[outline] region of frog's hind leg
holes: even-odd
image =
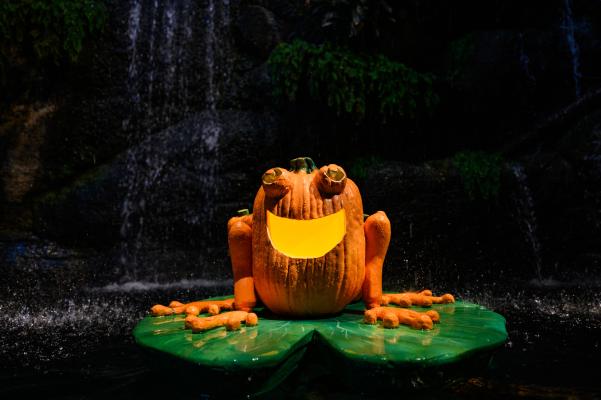
[[[156,316],[164,316],[178,314],[197,315],[201,313],[209,313],[213,315],[219,314],[223,310],[233,310],[234,306],[234,298],[221,300],[214,300],[196,301],[184,304],[173,300],[168,306],[158,304],[153,306],[151,309],[151,315]]]
[[[454,296],[448,293],[441,296],[433,296],[431,290],[423,290],[419,292],[407,292],[391,294],[386,294],[382,296],[382,305],[395,304],[401,307],[409,307],[413,305],[416,306],[428,307],[434,304],[441,304],[454,303]]]
[[[192,315],[188,315],[185,320],[185,329],[191,329],[193,333],[200,333],[221,326],[225,326],[227,330],[239,330],[243,321],[247,327],[258,325],[258,318],[256,314],[243,311],[231,311],[208,317],[199,317]]]
[[[364,318],[364,322],[368,324],[376,324],[378,320],[382,320],[382,325],[386,328],[397,328],[400,324],[407,325],[414,329],[424,329],[429,330],[433,329],[433,324],[440,322],[440,317],[437,311],[431,310],[424,312],[418,312],[413,310],[394,307],[377,307],[365,311]]]

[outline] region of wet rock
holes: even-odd
[[[259,172],[274,163],[277,153],[276,140],[279,124],[273,115],[238,111],[224,111],[216,113],[207,112],[196,114],[164,131],[151,136],[114,160],[81,176],[70,185],[48,193],[36,200],[33,215],[34,233],[77,247],[91,247],[113,252],[112,260],[123,265],[136,264],[143,270],[159,271],[177,263],[179,271],[200,271],[199,265],[200,259],[225,260],[227,256],[225,227],[228,219],[240,208],[250,208],[258,186]]]
[[[265,8],[271,11],[279,18],[291,20],[292,19],[297,19],[302,15],[305,8],[305,3],[293,0],[266,0],[261,2]]]
[[[62,246],[54,242],[33,237],[19,239],[0,242],[0,297],[7,299],[17,295],[40,299],[62,298],[79,290],[81,286],[90,281],[92,272],[89,266],[92,252],[80,251]]]
[[[511,177],[504,173],[499,198],[491,201],[471,200],[467,194],[460,177],[449,161],[416,165],[392,162],[377,163],[367,168],[366,173],[367,179],[357,179],[364,201],[364,212],[371,214],[378,210],[384,210],[391,221],[393,232],[385,267],[388,285],[418,289],[422,287],[463,285],[508,276],[532,279],[535,269],[530,267],[529,248],[520,244],[524,241],[517,221],[513,216],[513,204],[511,200]],[[506,248],[513,248],[507,253]]]
[[[280,40],[279,28],[276,20],[272,12],[258,5],[251,5],[240,9],[236,24],[236,28],[238,32],[238,39],[241,45],[244,50],[265,60],[271,51]]]
[[[42,148],[47,140],[46,133],[48,121],[56,111],[56,105],[51,103],[13,106],[9,112],[3,116],[6,120],[0,127],[0,149],[4,154],[3,161],[0,167],[0,175],[2,179],[2,188],[3,200],[9,203],[20,203],[29,194],[40,186],[40,178],[44,169]]]
[[[549,277],[562,280],[587,280],[597,275],[601,269],[599,245],[601,233],[601,112],[596,110],[581,118],[575,125],[564,130],[551,141],[547,141],[539,152],[525,159],[536,207],[536,212],[540,222],[540,232],[544,258]]]
[[[493,30],[469,33],[449,43],[446,53],[446,76],[450,92],[445,95],[448,104],[446,117],[454,124],[458,123],[457,118],[462,118],[463,131],[460,135],[471,144],[477,143],[484,145],[500,146],[517,126],[528,126],[547,111],[564,105],[573,95],[572,83],[567,79],[558,79],[559,76],[569,75],[567,69],[570,59],[562,54],[556,32],[530,30],[525,32],[514,30]],[[495,134],[482,137],[477,134],[483,130],[493,130]],[[491,121],[496,121],[495,126],[491,126]],[[465,115],[471,115],[467,121]]]
[[[32,221],[33,231],[40,236],[79,246],[93,246],[97,248],[105,248],[119,239],[118,233],[121,222],[121,204],[124,193],[119,183],[122,178],[123,166],[117,167],[122,164],[122,159],[117,158],[114,165],[104,165],[94,169],[76,178],[70,185],[66,185],[57,190],[49,191],[37,198],[33,203]]]
[[[108,27],[100,37],[83,50],[79,64],[60,70],[61,82],[45,77],[57,103],[33,100],[17,114],[20,122],[0,134],[2,157],[2,233],[9,219],[22,231],[33,230],[42,240],[72,249],[60,262],[79,270],[78,260],[92,260],[85,268],[121,273],[120,266],[134,264],[131,270],[166,271],[170,277],[204,270],[219,275],[228,270],[224,224],[239,208],[250,208],[261,171],[307,152],[319,163],[345,158],[354,152],[377,151],[397,159],[372,168],[360,182],[367,212],[385,209],[393,222],[393,242],[387,264],[400,281],[418,286],[434,282],[478,281],[485,272],[494,277],[512,274],[529,279],[534,276],[533,257],[511,199],[518,189],[511,171],[504,172],[499,203],[470,201],[449,162],[409,165],[397,160],[419,153],[418,160],[449,156],[460,146],[496,148],[542,115],[574,98],[574,62],[579,63],[583,90],[596,84],[599,16],[591,0],[573,4],[574,38],[580,52],[576,58],[567,39],[566,1],[550,6],[542,0],[527,5],[514,1],[496,4],[494,11],[473,0],[452,7],[420,8],[418,13],[405,6],[399,27],[402,35],[374,50],[424,71],[434,71],[443,84],[440,125],[437,136],[421,135],[411,126],[358,126],[342,124],[326,111],[321,115],[281,112],[274,107],[266,58],[278,41],[299,37],[318,43],[324,41],[321,16],[312,14],[303,1],[267,0],[248,2],[130,0],[110,3]],[[597,247],[600,226],[599,127],[597,117],[583,116],[581,123],[568,128],[557,144],[544,139],[531,155],[521,154],[539,225],[543,265],[553,276],[570,278],[569,270],[597,273],[600,259]],[[12,265],[51,265],[48,244],[28,244],[24,256],[4,258]],[[378,138],[405,135],[385,143],[409,143],[405,154],[381,143]],[[13,236],[4,254],[13,254],[19,246]],[[88,248],[96,249],[105,255],[98,259]]]

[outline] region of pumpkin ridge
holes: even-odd
[[[315,259],[307,259],[305,264],[305,268],[303,272],[303,289],[311,303],[315,301],[315,295],[313,289],[309,283],[309,273],[314,270]],[[317,213],[316,210],[316,205],[317,199],[314,195],[315,188],[311,182],[308,186],[309,196],[309,218],[316,218]]]
[[[336,285],[336,299],[340,299],[341,292],[344,286],[345,274],[345,249],[346,233],[343,239],[338,245],[336,249],[336,260],[337,266],[336,271],[337,273],[335,277]],[[340,196],[336,195],[332,197],[332,204],[335,213],[341,208]],[[336,304],[336,308],[339,306]]]

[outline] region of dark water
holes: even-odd
[[[6,399],[38,396],[51,399],[142,398],[214,398],[215,388],[195,383],[195,375],[182,376],[180,370],[172,369],[136,346],[131,335],[132,329],[151,304],[177,298],[182,300],[225,294],[230,291],[230,281],[212,282],[199,280],[168,285],[128,284],[83,290],[71,299],[56,299],[46,296],[15,301],[5,297],[0,303],[2,335],[0,374],[0,398]],[[415,398],[601,398],[600,370],[597,366],[601,355],[601,296],[595,286],[586,288],[564,285],[528,285],[520,287],[511,284],[514,294],[507,293],[507,289],[456,290],[464,300],[479,302],[506,316],[509,335],[507,343],[484,360],[478,367],[458,369],[453,379],[429,386],[420,378],[404,384]],[[376,398],[383,393],[399,396],[395,386],[380,382],[378,387],[372,387],[366,377],[363,393],[348,382],[335,379],[331,372],[310,364],[300,364],[299,369],[265,397],[309,399],[332,398]],[[394,379],[402,382],[403,375]],[[224,385],[228,382],[213,382]]]

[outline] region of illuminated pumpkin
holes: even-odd
[[[256,292],[265,305],[275,313],[284,315],[305,316],[316,316],[337,313],[360,295],[365,275],[365,241],[362,200],[358,188],[346,175],[342,168],[333,164],[317,169],[310,158],[298,158],[291,161],[291,169],[275,168],[269,170],[262,176],[262,186],[257,193],[253,207],[252,232],[252,270]]]
[[[451,294],[435,297],[429,290],[382,295],[382,269],[391,236],[390,222],[384,212],[378,211],[364,220],[361,196],[357,187],[340,166],[331,164],[318,169],[310,158],[303,157],[292,160],[290,170],[272,168],[262,175],[262,184],[255,197],[252,214],[242,209],[244,215],[231,218],[228,222],[228,242],[234,277],[234,298],[220,301],[203,301],[187,303],[172,302],[168,307],[157,304],[150,310],[155,317],[187,313],[185,324],[196,333],[224,325],[228,329],[238,329],[243,321],[247,327],[258,324],[258,318],[253,312],[257,295],[267,308],[275,314],[302,317],[324,316],[337,313],[354,300],[362,299],[367,309],[364,316],[365,323],[374,324],[381,319],[383,327],[394,328],[403,323],[417,329],[431,329],[440,319],[436,311],[418,312],[413,310],[385,307],[390,304],[406,307],[455,302]],[[211,313],[214,317],[198,317],[205,312]],[[218,314],[223,310],[236,310]]]

